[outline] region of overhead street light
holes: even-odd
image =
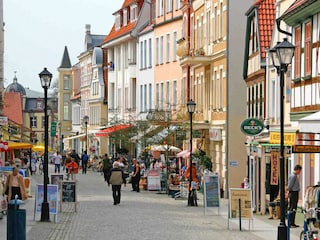
[[[89,118],[87,115],[83,117],[83,122],[85,125],[85,132],[86,130],[85,135],[85,150],[87,155],[88,153],[88,126]]]

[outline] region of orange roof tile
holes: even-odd
[[[266,48],[270,48],[272,35],[275,19],[276,12],[275,5],[275,0],[257,0],[254,4],[258,9],[259,34],[260,42],[260,49],[261,57],[264,58],[266,57]]]
[[[22,102],[22,98],[20,93],[18,92],[6,92],[4,95],[4,107],[3,111],[4,115],[8,116],[9,119],[14,121],[15,122],[22,125],[23,123]]]

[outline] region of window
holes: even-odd
[[[172,6],[173,8],[172,4],[173,6],[173,0],[166,0],[167,2],[166,1],[167,7],[166,5],[167,11],[167,13],[172,12]]]
[[[64,104],[63,109],[63,120],[70,120],[70,94],[64,94],[63,97]]]
[[[219,30],[220,34],[220,38],[224,37],[223,36],[223,4],[221,1],[220,6],[220,32]]]
[[[44,128],[45,126],[45,117],[43,116],[41,117],[42,123],[41,124],[41,128]]]
[[[156,108],[159,108],[160,104],[160,94],[159,89],[159,85],[157,82],[156,87]]]
[[[64,84],[63,86],[65,90],[69,90],[70,88],[70,76],[69,75],[65,75],[63,76]]]
[[[41,101],[42,100],[37,100],[36,104],[37,104],[36,108],[39,109],[43,109],[43,105]]]
[[[130,21],[132,22],[136,21],[138,13],[137,12],[138,9],[136,5],[133,5],[129,8],[131,8],[130,11]]]
[[[160,62],[158,63],[163,64],[164,59],[163,58],[164,45],[163,47],[164,41],[163,43],[164,38],[162,35],[160,38]]]
[[[176,10],[179,10],[181,7],[181,0],[176,0]]]
[[[158,106],[160,106],[160,110],[163,110],[164,105],[163,107],[164,99],[164,83],[162,83],[164,82],[160,83],[160,100],[159,101],[160,105]]]
[[[30,128],[37,128],[37,117],[33,116],[35,117],[30,117]]]
[[[251,97],[250,92],[250,87],[248,87],[247,94],[247,108],[248,106],[247,112],[248,110],[247,116],[250,117],[251,117],[251,112],[250,97]]]
[[[147,68],[147,40],[144,40],[144,68]]]
[[[152,65],[152,40],[153,39],[149,38],[149,67],[153,66]]]
[[[152,85],[150,82],[149,87],[149,95],[148,93],[149,99],[149,109],[152,109],[152,91],[153,93],[152,89]]]
[[[255,104],[254,98],[255,100],[254,93],[254,86],[252,86],[251,89],[252,90],[251,95],[251,117],[254,117],[255,116],[254,113],[255,115],[254,110],[255,110],[254,107],[254,102]]]
[[[260,107],[259,112],[260,114],[259,115],[261,119],[263,116],[263,85],[264,84],[260,83],[260,104],[259,109]]]
[[[144,112],[143,103],[143,85],[140,85],[140,111],[143,112]]]
[[[119,30],[121,26],[121,16],[122,15],[118,14],[116,15],[115,16],[115,30]]]
[[[156,65],[160,64],[159,63],[159,38],[156,38],[156,49],[155,47],[156,53]]]
[[[305,63],[305,76],[310,76],[311,74],[311,50],[312,52],[311,43],[311,23],[310,21],[305,24],[305,47],[304,51]]]
[[[147,84],[145,84],[144,87],[144,97],[143,95],[144,103],[144,107],[143,105],[144,112],[146,112],[147,106]]]
[[[161,16],[163,16],[164,0],[158,0],[158,17]]]
[[[141,41],[140,44],[140,69],[143,69],[143,41]]]
[[[301,32],[301,28],[299,27],[298,26],[295,30],[295,45],[296,47],[294,56],[295,60],[295,75],[294,73],[295,78],[300,78],[300,63],[301,47],[300,43],[301,35],[300,37]]]
[[[258,107],[259,103],[258,105],[259,101],[259,86],[257,83],[256,88],[256,93],[255,104],[256,102],[255,107],[256,109],[255,113],[255,117],[257,117],[259,113],[258,109],[259,105]]]
[[[216,5],[214,8],[214,40],[217,40],[218,38],[218,9]]]
[[[166,46],[166,62],[169,63],[170,61],[170,34],[167,34],[166,37],[166,43],[167,41]]]
[[[224,84],[223,77],[223,70],[221,67],[219,76],[220,82],[220,108],[223,108],[223,104],[224,92],[224,88],[223,84],[224,86],[223,82]]]
[[[166,105],[167,109],[170,109],[170,83],[168,80],[166,83]]]
[[[126,26],[127,24],[128,19],[127,18],[128,14],[127,13],[127,9],[124,9],[123,12],[123,26]]]
[[[207,11],[206,24],[206,28],[207,42],[206,40],[207,44],[210,44],[211,36],[211,22],[210,24],[211,18],[211,11],[209,11],[211,10]]]
[[[173,81],[172,92],[172,96],[173,94],[172,98],[173,110],[176,110],[177,104],[177,81],[175,81],[177,80]]]
[[[173,61],[176,61],[177,59],[176,51],[177,49],[177,32],[174,32],[173,35]]]

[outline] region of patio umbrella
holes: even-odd
[[[168,145],[156,145],[151,147],[151,151],[166,151],[179,152],[182,150],[179,148],[174,146]]]

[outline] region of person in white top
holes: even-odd
[[[118,163],[118,167],[120,168],[124,168],[123,158],[122,157],[118,157],[114,163],[113,164],[113,169],[115,167],[115,163]]]
[[[58,151],[54,154],[53,159],[55,166],[55,173],[58,173],[56,172],[60,173],[60,168],[62,157],[59,151]]]

